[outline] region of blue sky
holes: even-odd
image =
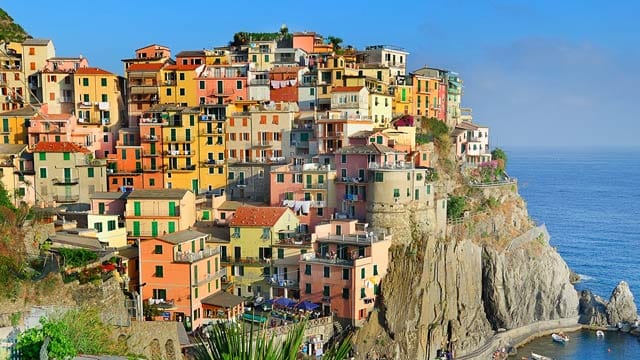
[[[59,56],[86,56],[91,64],[119,74],[124,73],[120,59],[131,57],[135,49],[151,43],[165,44],[175,52],[225,45],[236,31],[276,31],[284,22],[291,31],[309,30],[342,38],[345,44],[359,48],[374,44],[390,44],[405,47],[409,52],[408,71],[426,65],[458,71],[465,81],[464,105],[473,108],[474,121],[491,127],[493,145],[506,147],[579,147],[638,146],[640,128],[639,85],[640,51],[636,45],[640,32],[635,22],[640,10],[640,1],[555,0],[426,0],[413,2],[367,1],[327,1],[323,3],[294,1],[262,2],[153,1],[149,0],[100,2],[71,0],[63,1],[34,0],[30,1],[14,1],[0,5],[34,37],[52,38]]]

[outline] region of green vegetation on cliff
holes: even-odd
[[[26,31],[18,24],[14,23],[13,18],[9,16],[7,12],[0,8],[0,41],[9,42],[21,42],[30,37]]]

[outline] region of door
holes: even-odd
[[[155,155],[156,153],[156,145],[155,143],[151,143],[150,146],[150,154]],[[152,160],[156,160],[154,159],[152,158]]]
[[[336,225],[336,235],[342,235],[341,229],[341,225]]]
[[[241,257],[241,247],[235,246],[234,249],[234,256],[236,260],[239,260]]]
[[[158,237],[158,223],[157,221],[153,221],[151,225],[152,225],[152,236],[156,237],[157,235]]]
[[[71,181],[71,169],[69,168],[64,168],[64,175],[65,183],[70,183]]]
[[[196,179],[192,179],[192,190],[196,196],[197,194],[198,196],[198,180]]]
[[[134,221],[133,224],[133,236],[140,236],[140,223],[138,221]]]

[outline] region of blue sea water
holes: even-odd
[[[620,280],[626,280],[636,296],[636,304],[640,303],[640,274],[638,270],[640,255],[640,157],[637,149],[542,150],[538,149],[506,149],[508,158],[507,169],[511,177],[518,177],[519,191],[527,203],[530,216],[538,222],[546,224],[551,236],[551,245],[556,247],[571,269],[582,276],[583,280],[575,286],[579,290],[586,288],[607,299]],[[597,340],[592,332],[585,331],[572,334],[573,340],[567,345],[561,346],[551,343],[550,338],[538,339],[520,350],[519,354],[525,355],[533,351],[558,359],[640,359],[640,343],[635,337],[619,334],[608,334],[604,340]]]

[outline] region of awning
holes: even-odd
[[[157,87],[149,86],[132,86],[130,90],[131,94],[156,94],[159,92],[158,91]]]
[[[222,291],[221,291],[208,296],[201,300],[201,304],[227,308],[231,308],[240,304],[245,300],[241,297]]]

